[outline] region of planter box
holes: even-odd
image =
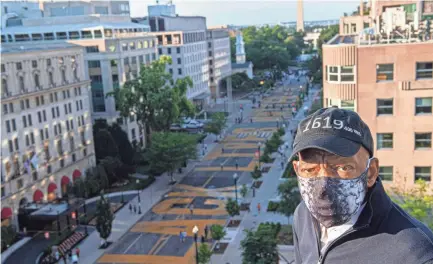
[[[215,254],[224,254],[225,251],[229,244],[230,243],[221,243],[219,244],[219,248],[218,250],[216,246],[215,245],[213,252]]]
[[[262,181],[256,181],[254,184],[254,188],[258,189],[258,187],[259,189],[262,184]]]
[[[248,211],[250,207],[250,203],[242,203],[240,206],[240,210],[243,211]]]
[[[230,220],[228,226],[227,224],[227,228],[238,227],[240,225],[241,221],[242,220]]]

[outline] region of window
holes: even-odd
[[[4,93],[8,94],[8,83],[6,79],[4,78],[2,78],[2,89],[4,92]]]
[[[167,54],[171,54],[171,48],[167,48]]]
[[[49,83],[51,86],[55,86],[53,75],[53,73],[51,72],[49,72]]]
[[[122,51],[127,51],[128,50],[128,46],[127,43],[122,43]]]
[[[392,149],[393,147],[393,134],[391,133],[378,133],[377,136],[377,149]]]
[[[429,182],[431,181],[431,167],[415,167],[415,181],[419,180],[423,180]]]
[[[86,48],[86,52],[89,53],[98,53],[99,51],[99,47],[97,46],[87,46]]]
[[[208,51],[208,56],[211,57],[212,55],[212,51]]]
[[[432,146],[432,134],[431,132],[429,133],[415,133],[415,149],[426,149],[426,148],[430,149]]]
[[[433,77],[433,62],[417,62],[416,65],[416,79],[432,79]]]
[[[62,83],[66,83],[67,82],[66,77],[66,73],[65,69],[62,69],[61,72],[62,79]]]
[[[387,181],[392,181],[393,179],[393,167],[391,166],[380,166],[379,169],[379,176],[382,180]]]
[[[376,69],[376,80],[377,82],[386,81],[391,81],[393,80],[394,70],[394,64],[377,64]]]
[[[5,69],[5,64],[1,64],[1,71],[3,74],[6,70]]]
[[[20,62],[16,63],[16,70],[22,70],[22,64],[23,63]]]
[[[98,60],[91,60],[93,61],[88,61],[88,65],[89,69],[92,68],[100,68],[100,61]]]
[[[170,74],[173,74],[173,69],[170,68],[169,71]]]
[[[130,50],[135,50],[135,43],[134,42],[130,42],[129,47],[130,45]]]
[[[136,138],[135,129],[133,129],[135,128],[131,129],[131,133],[132,139],[135,139]]]
[[[37,68],[37,61],[36,60],[32,60],[32,68]]]
[[[178,68],[178,74],[181,75],[182,75],[182,69],[180,68]]]
[[[327,66],[327,80],[331,82],[354,82],[355,80],[355,67],[353,66]]]
[[[20,90],[21,92],[25,92],[25,88],[24,77],[22,76],[19,77],[19,82]]]
[[[34,76],[34,82],[36,87],[39,88],[40,87],[40,83],[39,76],[40,75],[36,74]]]
[[[158,54],[161,55],[162,55],[162,48],[158,48]]]
[[[428,97],[424,98],[415,98],[415,105],[416,103],[415,109],[415,113],[416,115],[421,114],[432,114],[432,97]]]
[[[393,113],[393,99],[377,99],[377,115],[392,115]]]
[[[181,64],[181,58],[177,58],[177,64]]]
[[[176,49],[177,54],[180,54],[181,53],[181,49],[182,48],[178,47]]]
[[[51,59],[47,59],[46,61],[47,67],[50,67],[51,65]]]

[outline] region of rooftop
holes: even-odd
[[[251,63],[252,65],[252,62],[248,61],[244,63],[232,63],[232,68],[237,69],[242,68],[246,68],[250,66]]]
[[[58,50],[70,48],[82,48],[81,46],[67,43],[63,43],[61,46],[57,45],[53,45],[35,46],[27,46],[7,45],[1,45],[0,50],[1,54],[10,54],[28,52],[38,51],[51,50]]]
[[[326,43],[326,45],[337,45],[352,44],[360,46],[371,46],[375,45],[394,44],[403,44],[426,43],[433,43],[433,39],[422,39],[413,37],[409,38],[406,38],[398,36],[390,37],[390,38],[379,35],[372,35],[367,38],[357,35],[335,35],[331,40]]]

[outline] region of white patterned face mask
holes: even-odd
[[[298,182],[301,195],[308,209],[318,222],[327,228],[340,225],[346,223],[360,208],[363,202],[367,192],[367,174],[371,159],[369,159],[366,170],[358,177],[351,179],[346,179],[326,177],[305,178],[298,176]]]

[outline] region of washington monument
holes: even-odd
[[[303,4],[303,0],[298,0],[297,3],[297,22],[296,29],[297,27],[297,32],[304,31],[304,15]]]

